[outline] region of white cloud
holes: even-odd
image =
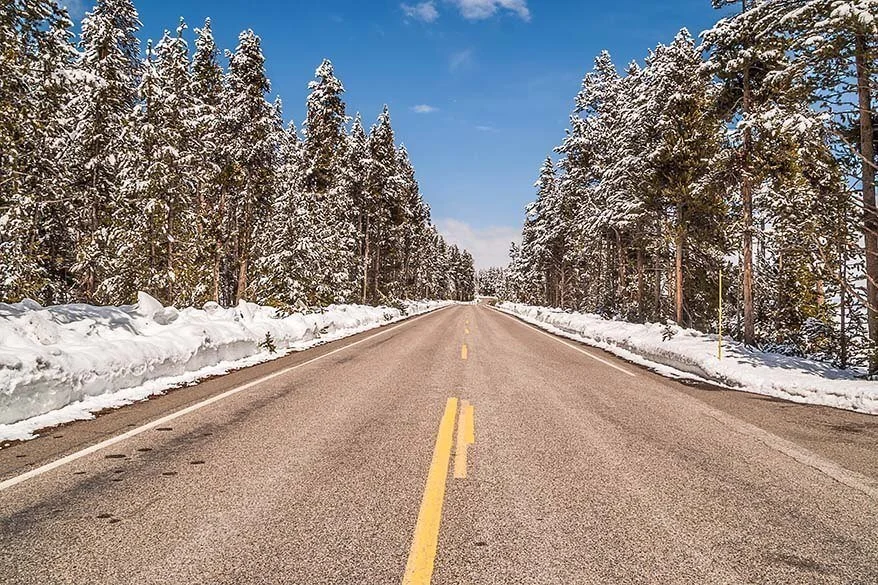
[[[493,16],[500,10],[507,10],[516,14],[524,21],[530,21],[531,15],[527,5],[527,0],[450,0],[450,2],[456,5],[464,18],[472,20],[480,20],[489,18]]]
[[[498,129],[492,126],[488,125],[478,125],[474,127],[476,128],[475,129],[481,132],[495,133],[498,132]]]
[[[458,51],[452,54],[449,60],[449,69],[453,72],[461,68],[469,66],[473,64],[473,52],[470,48],[464,50]]]
[[[437,227],[447,241],[467,250],[473,255],[477,269],[498,266],[506,266],[509,262],[509,249],[512,242],[520,243],[521,237],[521,229],[505,226],[496,226],[484,228],[474,228],[465,222],[451,218],[436,219]]]
[[[433,113],[438,111],[438,108],[430,105],[424,104],[420,104],[412,107],[411,109],[414,113],[421,114],[428,114]]]
[[[438,19],[439,15],[434,3],[433,0],[429,0],[413,5],[406,4],[404,3],[400,5],[406,17],[429,23],[433,22]]]

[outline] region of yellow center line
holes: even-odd
[[[461,410],[460,417],[458,421],[457,436],[455,451],[454,472],[455,479],[465,479],[467,472],[467,463],[468,445],[474,444],[474,408],[468,401],[464,400],[461,405]]]
[[[458,402],[456,398],[449,398],[441,421],[430,468],[402,583],[406,585],[430,585],[437,548],[442,508],[451,453]]]
[[[465,330],[465,334],[469,334],[470,332],[469,328],[465,327],[464,332]]]
[[[461,348],[461,359],[463,360],[467,360],[468,356],[468,349],[466,344],[463,344]]]

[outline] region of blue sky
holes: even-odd
[[[631,59],[641,60],[650,46],[670,41],[682,25],[697,35],[720,17],[707,0],[619,0],[604,2],[582,0],[409,0],[237,1],[223,0],[134,0],[144,26],[140,37],[158,39],[165,28],[174,29],[181,15],[193,29],[210,15],[218,43],[224,48],[234,48],[240,30],[251,28],[262,38],[273,94],[282,96],[286,117],[301,123],[308,83],[321,59],[330,57],[347,90],[346,99],[351,116],[359,110],[370,125],[386,102],[390,107],[397,139],[409,148],[423,192],[432,208],[434,220],[449,238],[471,249],[481,267],[504,262],[510,240],[518,237],[525,204],[534,198],[533,184],[542,160],[562,138],[575,92],[599,51],[609,49],[620,69]],[[79,0],[73,11],[88,9],[90,0]]]

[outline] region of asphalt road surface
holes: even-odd
[[[395,584],[547,584],[878,583],[878,418],[671,381],[594,349],[551,336],[486,306],[452,307],[224,376],[86,421],[60,427],[35,440],[0,450],[0,582],[19,584]]]

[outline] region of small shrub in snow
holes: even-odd
[[[276,345],[270,333],[271,332],[266,331],[264,340],[258,346],[272,354],[276,353],[277,351]]]
[[[662,332],[662,340],[666,342],[672,339],[676,334],[678,332],[675,324],[669,321],[664,326]]]
[[[395,298],[389,299],[386,303],[388,307],[395,309],[401,312],[402,316],[407,316],[407,309],[406,305],[402,300]]]

